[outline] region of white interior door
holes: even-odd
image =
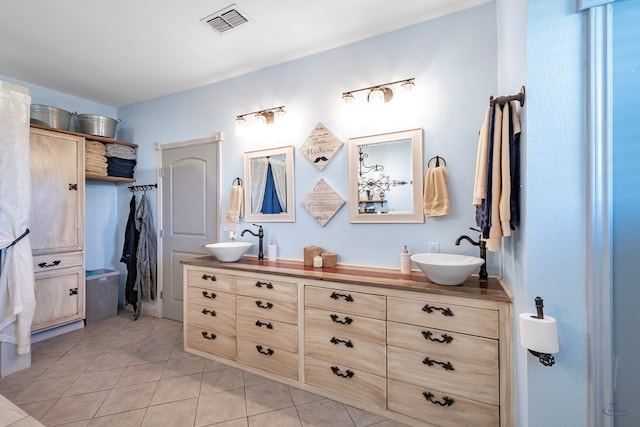
[[[162,245],[162,316],[179,321],[183,321],[183,307],[182,260],[205,255],[204,244],[218,241],[218,220],[219,190],[218,180],[219,172],[219,139],[210,139],[161,145],[162,205],[161,227]]]

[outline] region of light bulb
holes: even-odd
[[[414,81],[412,80],[407,80],[401,84],[401,87],[404,92],[410,92],[414,89],[415,85]]]
[[[348,105],[354,102],[354,98],[352,94],[350,93],[344,93],[342,97],[343,103]]]
[[[384,103],[385,101],[385,97],[382,88],[378,87],[371,89],[371,90],[368,96],[368,101],[369,103],[379,105]]]

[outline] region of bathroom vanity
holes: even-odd
[[[402,275],[397,269],[345,266],[313,268],[296,261],[259,261],[253,257],[244,257],[236,263],[220,263],[212,256],[184,261],[184,351],[211,359],[411,425],[440,426],[510,426],[513,422],[513,349],[511,296],[500,279],[491,277],[485,283],[472,276],[461,286],[433,285],[420,271]]]

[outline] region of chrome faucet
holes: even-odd
[[[486,242],[482,240],[481,234],[478,238],[478,241],[474,241],[473,239],[466,235],[462,235],[455,240],[455,245],[460,245],[461,240],[466,240],[471,244],[479,247],[480,252],[480,256],[484,261],[480,269],[479,276],[479,280],[488,280],[488,274],[486,268]],[[474,231],[480,231],[474,228],[469,228]]]
[[[263,246],[264,231],[262,226],[257,224],[252,224],[257,227],[258,227],[258,232],[256,233],[248,229],[244,229],[241,233],[240,235],[243,236],[247,232],[259,238],[259,248],[258,257],[259,261],[264,259]]]

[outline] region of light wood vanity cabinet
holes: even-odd
[[[31,184],[30,237],[34,260],[36,306],[31,330],[36,332],[83,319],[85,315],[84,238],[84,138],[41,129],[30,128],[30,158]]]
[[[266,375],[273,379],[410,425],[441,426],[510,426],[513,422],[511,299],[503,285],[493,278],[487,286],[470,283],[460,287],[447,288],[427,283],[421,274],[412,275],[411,281],[387,270],[346,267],[325,275],[305,268],[300,262],[278,261],[276,265],[251,259],[229,264],[218,263],[212,256],[184,261],[186,302],[185,319],[185,350],[241,368]],[[227,328],[235,327],[235,353],[221,353],[208,346],[198,344],[204,331],[199,312],[205,292],[212,292],[218,283],[234,283],[224,290],[236,299],[214,298],[229,310],[235,309],[235,322],[209,331],[232,335]],[[202,275],[214,276],[219,280],[202,285]],[[210,309],[223,310],[212,305]]]

